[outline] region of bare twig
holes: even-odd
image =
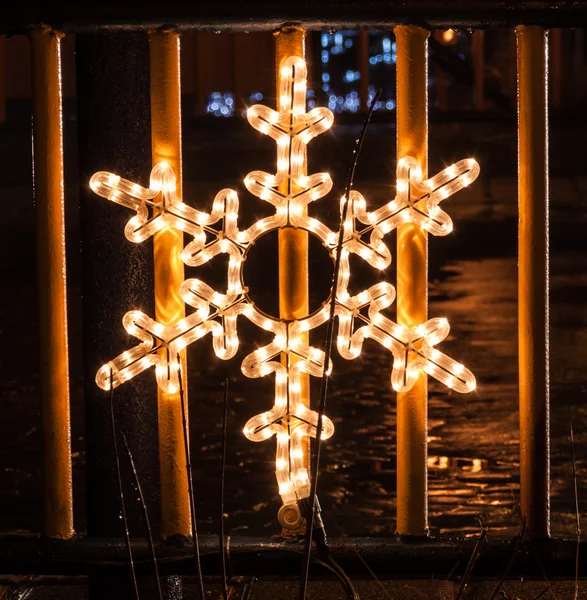
[[[357,557],[372,577],[386,597],[390,600],[392,599],[388,591],[372,569],[361,554],[354,545],[350,546]],[[341,527],[339,522],[334,515],[330,515],[330,517],[335,526],[338,530],[340,535],[347,538],[346,532]]]
[[[478,538],[462,579],[456,594],[455,600],[461,600],[464,593],[474,567],[480,553],[481,547],[487,536],[487,530],[485,529],[480,520],[481,532]]]
[[[553,581],[544,588],[534,599],[534,600],[538,600],[547,592],[551,592],[552,587],[555,585],[556,581]]]
[[[151,552],[158,592],[159,600],[163,600],[161,584],[159,576],[159,572],[151,526],[147,507],[135,464],[134,459],[127,441],[125,433],[121,431],[121,437],[122,437],[126,452],[130,462],[142,509],[149,545]]]
[[[226,454],[227,438],[227,423],[228,403],[229,381],[226,377],[224,385],[223,417],[222,426],[222,447],[221,470],[220,493],[220,511],[219,530],[220,552],[222,575],[222,590],[223,600],[228,600],[228,590],[226,564],[225,545],[224,541],[225,537],[224,526],[224,509],[225,487]]]
[[[344,224],[346,220],[355,171],[365,135],[376,103],[381,93],[380,89],[372,101],[360,134],[356,142],[345,188],[345,199],[343,203],[333,276],[326,337],[324,362],[321,383],[315,447],[311,472],[310,509],[306,527],[305,541],[299,592],[299,600],[306,600],[314,519],[316,507],[316,498],[319,473],[322,428],[325,413],[328,387],[328,368],[332,351],[337,291],[344,238]]]
[[[253,586],[257,579],[254,577],[232,577],[229,583],[230,586],[229,591],[229,600],[249,600],[251,595]]]
[[[537,554],[535,549],[533,545],[529,543],[529,548],[543,576],[545,585],[544,592],[548,592],[552,600],[557,600],[551,585],[549,581],[544,568],[540,559]],[[520,520],[521,527],[524,528],[525,521],[523,515],[522,509],[519,501],[516,497],[514,489],[510,485],[510,490],[513,500],[515,506]]]
[[[574,494],[576,517],[576,532],[577,540],[575,562],[575,577],[574,600],[578,600],[579,590],[579,561],[581,537],[581,529],[579,507],[578,489],[576,467],[576,459],[574,437],[572,418],[570,424],[570,435],[572,454],[572,468],[574,488]]]
[[[117,439],[117,431],[115,422],[114,401],[114,396],[113,373],[110,368],[110,407],[111,427],[113,439],[113,447],[115,456],[120,502],[121,513],[125,532],[125,536],[129,559],[129,564],[135,600],[139,600],[139,592],[132,552],[125,503],[120,464],[120,458]]]
[[[492,594],[490,595],[489,600],[493,600],[499,592],[513,565],[520,551],[522,543],[525,537],[526,531],[526,523],[524,518],[522,522],[522,527],[519,535],[516,541],[516,545],[508,563],[500,579],[493,590]]]
[[[509,593],[505,585],[505,583],[504,581],[501,585],[501,586],[500,594],[503,596],[504,600],[512,600],[512,596]]]
[[[185,404],[185,399],[181,364],[180,362],[178,371],[180,400],[182,416],[182,422],[184,443],[184,447],[186,458],[186,468],[188,483],[188,490],[191,518],[192,539],[198,579],[198,586],[201,600],[205,600],[205,593],[201,565],[195,506],[193,486],[192,468],[187,420],[187,410]]]

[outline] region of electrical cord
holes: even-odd
[[[330,553],[324,523],[321,514],[321,507],[318,499],[316,496],[314,515],[312,537],[318,553],[319,559],[312,559],[315,563],[327,568],[337,577],[347,596],[351,600],[360,600],[359,595],[350,579],[339,564],[333,558]],[[299,508],[302,515],[307,521],[312,513],[309,498],[299,500]]]

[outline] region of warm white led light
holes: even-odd
[[[96,194],[128,208],[135,210],[137,214],[129,220],[125,229],[125,236],[131,241],[137,243],[145,240],[164,227],[172,227],[186,232],[197,237],[203,235],[201,225],[206,224],[207,214],[196,210],[181,202],[176,193],[176,178],[173,170],[167,163],[161,162],[154,166],[151,172],[149,188],[145,188],[111,173],[105,172],[96,172],[90,180],[90,186]]]
[[[264,234],[289,225],[303,229],[319,238],[334,257],[340,233],[331,230],[318,219],[307,216],[307,205],[325,196],[333,186],[328,173],[306,174],[304,164],[307,143],[330,127],[334,119],[329,109],[319,108],[306,112],[306,64],[300,57],[290,57],[283,63],[279,106],[276,112],[264,106],[252,106],[246,114],[251,125],[277,142],[277,174],[252,171],[243,180],[248,191],[274,207],[275,212],[241,231],[238,226],[239,200],[235,190],[223,189],[216,196],[209,214],[186,206],[177,195],[174,171],[164,162],[153,167],[149,189],[106,172],[96,173],[89,183],[97,194],[136,211],[124,230],[129,241],[140,242],[164,227],[173,227],[192,236],[181,255],[188,266],[201,266],[220,254],[228,255],[227,291],[219,292],[198,279],[186,279],[180,289],[183,301],[195,310],[174,325],[161,325],[140,311],[127,312],[122,324],[141,344],[121,354],[98,370],[95,382],[105,390],[118,386],[154,365],[159,388],[172,393],[179,387],[180,351],[210,332],[217,357],[226,360],[236,356],[239,344],[237,321],[241,315],[260,328],[273,334],[273,341],[248,355],[242,362],[242,373],[251,378],[275,375],[275,396],[273,408],[249,419],[242,432],[251,441],[263,441],[276,436],[276,479],[284,505],[309,496],[311,483],[304,464],[303,437],[315,437],[319,415],[302,403],[302,376],[323,376],[325,353],[305,342],[305,334],[325,323],[329,315],[328,300],[319,311],[306,318],[287,322],[262,314],[249,299],[243,281],[243,266],[249,248]],[[338,321],[337,348],[342,358],[353,359],[360,355],[365,339],[374,339],[393,354],[392,387],[399,391],[408,391],[423,371],[459,392],[469,392],[476,386],[473,373],[435,348],[450,332],[447,319],[432,319],[414,328],[402,327],[382,314],[395,300],[395,287],[383,281],[353,295],[348,291],[351,276],[350,255],[354,254],[375,269],[385,269],[391,262],[391,253],[382,238],[402,223],[412,222],[436,235],[445,235],[453,227],[449,217],[438,207],[440,201],[472,182],[480,171],[474,159],[463,160],[424,182],[419,164],[412,157],[399,160],[396,199],[376,211],[368,212],[366,199],[356,190],[340,200],[341,215],[346,209],[335,312]],[[326,440],[335,432],[332,422],[325,416],[321,437]],[[282,353],[296,358],[282,365]]]
[[[357,214],[362,223],[374,225],[375,230],[382,230],[383,234],[407,222],[415,223],[434,235],[446,235],[452,231],[453,225],[449,216],[438,206],[440,202],[470,184],[478,177],[480,170],[478,163],[473,159],[465,159],[448,167],[430,179],[422,181],[422,172],[415,158],[405,157],[398,161],[397,170],[397,193],[396,198],[374,212],[367,215]]]

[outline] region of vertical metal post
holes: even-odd
[[[83,275],[82,279],[87,473],[87,523],[89,537],[123,537],[124,528],[119,513],[120,504],[107,393],[98,388],[94,380],[96,372],[103,364],[133,343],[120,323],[127,310],[140,309],[153,316],[154,312],[153,242],[131,243],[124,237],[124,228],[130,217],[128,210],[96,196],[88,185],[91,175],[100,170],[113,171],[142,185],[148,185],[152,159],[149,72],[149,43],[147,34],[142,32],[102,32],[81,34],[76,37],[80,211]],[[157,416],[158,412],[157,391],[153,373],[146,373],[114,391],[115,416],[118,430],[125,433],[137,468],[155,536],[160,532],[160,485]],[[109,572],[105,566],[97,569],[90,579],[90,598],[120,600],[132,597],[127,573]],[[123,481],[127,488],[127,516],[131,537],[146,535],[141,506],[130,486],[131,476],[129,462],[122,456]],[[151,573],[138,576],[141,600],[158,598],[157,588]],[[165,598],[181,598],[181,582],[179,578],[165,576],[162,580]]]
[[[64,188],[60,44],[61,35],[45,27],[33,29],[30,35],[33,103],[34,191],[37,220],[37,274],[39,306],[40,374],[44,439],[44,534],[56,538],[70,538],[74,535],[73,522],[72,482],[67,319]]]
[[[280,317],[287,320],[302,318],[309,314],[309,284],[308,255],[309,241],[307,232],[290,227],[279,229],[278,236],[279,283],[279,297]],[[275,33],[276,49],[276,77],[277,101],[279,106],[279,94],[282,63],[290,56],[297,56],[305,58],[305,47],[304,43],[306,32],[303,28],[292,26],[282,28]],[[304,376],[301,380],[301,401],[309,407],[309,376]],[[280,186],[280,191],[288,194],[290,185],[296,193],[296,186],[292,180],[286,180]],[[304,454],[305,467],[309,468],[309,440],[305,437]],[[295,357],[282,356],[282,361],[295,361]],[[308,342],[308,334],[304,333],[303,341]]]
[[[399,535],[414,536],[425,536],[428,531],[427,488],[427,378],[421,373],[411,391],[397,394],[397,531]],[[397,158],[411,156],[417,159],[425,177],[427,169],[427,145],[428,129],[427,90],[428,76],[427,69],[428,31],[418,27],[401,25],[395,28],[397,48]],[[427,317],[427,234],[418,225],[407,223],[397,229],[397,318],[400,325],[412,327],[423,323]]]
[[[521,504],[528,533],[534,538],[545,538],[549,536],[549,328],[548,305],[549,281],[548,258],[548,129],[547,58],[548,54],[547,35],[543,28],[532,26],[520,26],[516,28],[518,47],[518,127],[519,219],[518,328],[519,350]]]
[[[359,93],[361,110],[366,113],[369,108],[369,95],[368,91],[369,81],[369,30],[360,30],[358,43],[359,57],[360,86]]]
[[[180,60],[180,35],[171,31],[157,31],[150,34],[150,89],[151,111],[152,165],[164,161],[172,167],[176,175],[178,196],[182,196]],[[158,414],[162,516],[161,523],[163,538],[179,535],[191,536],[191,525],[182,420],[181,399],[179,392],[171,395],[158,389]],[[170,228],[165,228],[155,234],[153,241],[154,259],[155,310],[156,320],[166,325],[173,325],[185,316],[185,307],[179,291],[184,278],[184,266],[180,256],[184,246],[183,232]],[[187,377],[183,376],[184,401],[187,405]],[[181,356],[183,373],[187,373],[185,349]]]
[[[485,110],[485,85],[484,68],[485,64],[484,57],[484,30],[475,30],[472,35],[472,51],[474,75],[474,103],[475,109],[481,111]]]

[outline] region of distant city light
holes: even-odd
[[[343,78],[343,81],[348,82],[352,82],[357,80],[360,79],[360,73],[361,72],[357,71],[348,70],[345,74]],[[325,74],[324,73],[323,78]]]
[[[442,41],[446,44],[450,44],[448,45],[454,44],[457,40],[457,35],[456,31],[452,29],[449,29],[442,32]]]
[[[230,92],[220,93],[222,92],[212,92],[207,95],[207,100],[206,113],[219,117],[229,117],[234,115],[234,95]]]
[[[321,88],[325,95],[323,102],[335,113],[348,112],[357,113],[361,107],[360,91],[355,86],[362,76],[359,66],[356,40],[358,31],[344,30],[333,33],[324,32],[320,34],[321,46]],[[394,110],[396,106],[393,87],[393,74],[390,78],[389,70],[396,62],[396,43],[388,32],[368,32],[368,45],[369,81],[388,80],[392,85],[384,85],[384,93],[375,106],[375,110]],[[375,85],[370,85],[368,91],[370,101],[375,95]]]
[[[307,90],[307,107],[309,111],[318,106],[326,106],[335,113],[349,112],[355,113],[361,110],[360,79],[365,76],[359,65],[360,60],[357,41],[359,32],[354,30],[342,30],[335,32],[323,32],[316,35],[317,56],[316,72],[313,79],[316,88]],[[392,34],[388,32],[370,31],[368,35],[367,57],[368,65],[368,102],[373,99],[378,88],[383,87],[383,94],[375,105],[375,110],[395,110],[395,82],[396,44]],[[236,116],[234,92],[215,92],[207,93],[206,114],[218,117]],[[264,95],[260,92],[253,92],[243,99],[251,104],[263,101]],[[447,35],[449,31],[445,31],[442,36]],[[452,35],[458,35],[453,30]]]

